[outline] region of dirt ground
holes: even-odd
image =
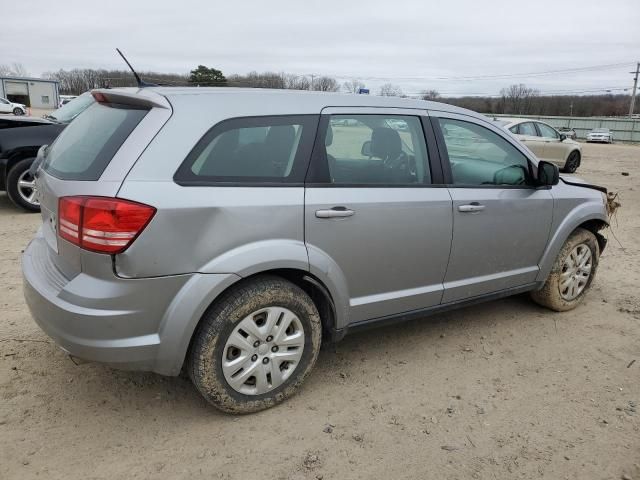
[[[232,417],[209,408],[186,379],[117,371],[97,364],[74,365],[34,324],[22,298],[19,254],[39,225],[39,216],[21,213],[0,193],[0,308],[0,479],[127,479],[131,478],[318,479],[384,478],[485,479],[541,478],[558,479],[640,479],[640,255],[640,146],[587,145],[579,176],[620,192],[623,204],[592,290],[578,309],[560,315],[536,306],[523,296],[497,301],[420,321],[349,336],[332,351],[326,348],[300,394],[277,408],[250,416]]]

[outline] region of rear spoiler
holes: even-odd
[[[171,109],[171,105],[166,98],[148,89],[125,90],[109,89],[98,89],[90,91],[97,103],[114,103],[146,108],[162,108]]]

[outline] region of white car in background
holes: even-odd
[[[595,128],[588,133],[586,137],[586,142],[596,142],[613,143],[613,135],[611,131],[607,128]]]
[[[22,104],[17,103],[13,103],[6,99],[7,98],[0,97],[0,113],[12,113],[15,115],[24,115],[27,113],[26,106]]]
[[[68,103],[72,100],[78,97],[76,96],[78,95],[60,95],[60,100],[58,108],[60,108]]]
[[[575,172],[580,165],[581,161],[581,145],[577,142],[570,139],[564,134],[560,133],[554,128],[547,124],[536,120],[511,118],[502,118],[498,121],[521,141],[541,160],[547,161],[555,164],[565,172],[570,173]]]

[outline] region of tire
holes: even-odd
[[[249,280],[234,287],[213,304],[203,317],[194,335],[188,358],[188,371],[192,382],[208,402],[224,412],[238,414],[257,412],[274,406],[294,395],[315,364],[321,344],[322,326],[318,310],[309,296],[297,286],[277,276],[265,275]],[[295,363],[280,360],[278,355],[300,355]],[[299,342],[299,347],[285,346],[281,342]],[[233,387],[228,379],[238,378]],[[256,349],[256,340],[262,342]],[[268,389],[261,393],[260,387]],[[275,323],[270,318],[279,318]],[[269,324],[276,326],[269,330]],[[302,348],[301,355],[297,349]]]
[[[540,305],[559,312],[573,309],[580,303],[591,286],[598,267],[600,250],[594,233],[578,227],[569,237],[560,251],[550,274],[541,290],[532,292],[531,296],[534,301]],[[570,255],[580,247],[587,247],[590,252],[590,264],[589,275],[581,290],[575,291],[578,295],[572,296],[570,290],[563,289],[563,272],[566,279],[567,271],[571,272],[571,267],[567,269],[567,262],[571,262]]]
[[[13,109],[13,114],[17,116],[21,116],[25,114],[24,113],[20,108],[17,107]]]
[[[577,150],[573,150],[569,155],[565,163],[563,170],[566,173],[574,173],[580,165],[581,161],[581,155]]]
[[[29,201],[29,196],[26,194],[30,191],[28,188],[18,186],[21,180],[32,181],[28,171],[35,158],[27,158],[20,161],[11,168],[7,174],[6,185],[7,194],[10,200],[17,206],[29,212],[40,212],[40,207],[39,202],[33,197],[33,201]],[[35,192],[35,189],[30,190]]]

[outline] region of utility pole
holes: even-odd
[[[638,79],[640,72],[640,62],[638,62],[636,67],[636,71],[635,72],[631,72],[629,73],[635,74],[634,80],[634,84],[633,89],[631,93],[631,100],[629,113],[629,117],[631,117],[634,113],[635,102],[637,86],[638,84]]]
[[[573,102],[571,102],[570,105],[570,117],[572,117],[573,109]]]
[[[310,86],[309,90],[313,90],[313,84],[314,78],[314,74],[312,74],[310,75],[311,79]]]

